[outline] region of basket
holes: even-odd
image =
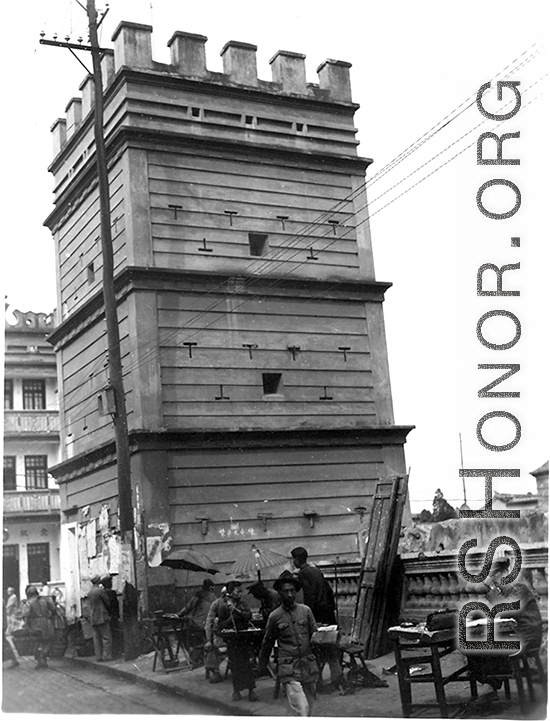
[[[68,645],[68,632],[64,629],[56,629],[53,637],[49,646],[49,650],[48,655],[53,658],[62,658],[66,653]]]
[[[12,636],[13,642],[17,651],[20,656],[34,656],[40,644],[42,634],[40,630],[20,629],[13,632]]]

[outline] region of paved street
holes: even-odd
[[[103,713],[118,714],[219,714],[223,712],[210,706],[202,706],[170,693],[166,693],[101,673],[93,668],[72,664],[70,659],[50,660],[50,669],[36,671],[34,661],[24,658],[18,668],[4,670],[2,711],[12,713],[99,714]]]

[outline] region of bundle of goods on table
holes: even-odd
[[[458,637],[458,627],[454,626],[450,628],[446,628],[434,630],[430,630],[426,623],[406,623],[388,628],[388,633],[390,638],[395,638],[399,637],[403,640],[412,642],[417,641],[433,642],[450,640]],[[479,637],[484,637],[487,632],[487,617],[466,621],[467,640]],[[499,634],[514,634],[518,626],[514,618],[496,618],[494,622],[495,626],[495,634],[498,639]]]

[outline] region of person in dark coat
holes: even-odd
[[[301,584],[303,591],[304,604],[310,608],[317,624],[323,624],[332,625],[336,624],[336,609],[333,591],[325,577],[319,569],[308,564],[308,553],[304,547],[296,547],[291,552],[293,564],[298,570],[298,579]],[[321,693],[329,693],[338,689],[342,683],[343,673],[339,658],[337,646],[327,646],[317,648],[319,664],[321,669],[325,662],[329,664],[331,681],[330,685],[319,684],[317,690]]]
[[[279,595],[275,590],[265,586],[262,581],[258,581],[248,588],[249,593],[256,599],[260,601],[260,612],[265,622],[268,618],[271,612],[281,604],[281,600]]]
[[[37,630],[41,632],[41,639],[39,644],[35,653],[35,659],[37,663],[36,669],[48,668],[47,659],[51,643],[54,636],[55,630],[53,619],[57,612],[55,605],[51,598],[44,596],[40,596],[35,586],[28,586],[26,590],[27,602],[22,613],[28,627],[31,631]]]
[[[93,585],[87,595],[90,607],[90,622],[92,626],[94,635],[94,649],[97,662],[112,661],[112,635],[110,623],[111,616],[109,612],[110,600],[101,583],[101,576],[95,575],[91,580]]]
[[[120,626],[120,610],[118,596],[117,592],[112,589],[112,578],[109,574],[101,579],[101,584],[109,600],[108,611],[109,609],[112,644],[112,657],[118,657],[123,651],[123,643],[122,632]]]
[[[250,656],[250,649],[246,639],[241,639],[237,637],[228,642],[228,655],[233,685],[233,701],[242,700],[241,691],[248,689],[248,701],[258,701],[254,690],[255,686],[254,674]],[[219,604],[217,619],[217,631],[230,630],[243,630],[248,628],[252,613],[247,604],[241,600],[242,586],[239,581],[230,581],[227,585],[227,597]]]

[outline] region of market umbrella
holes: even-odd
[[[214,574],[218,573],[219,570],[210,558],[204,553],[188,548],[173,551],[162,561],[160,565],[167,566],[176,569],[182,569],[190,571],[203,572]]]
[[[259,549],[253,544],[248,552],[235,561],[230,572],[236,576],[257,572],[258,580],[261,581],[261,570],[268,568],[282,565],[288,563],[288,557],[273,551]]]

